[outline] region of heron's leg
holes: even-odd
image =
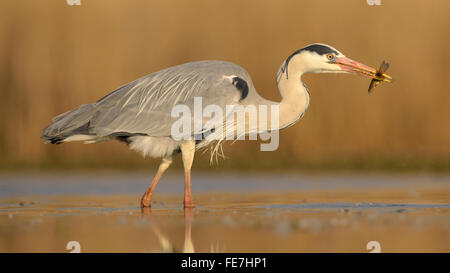
[[[162,175],[167,168],[171,165],[172,161],[172,156],[168,156],[163,158],[161,163],[160,164],[157,172],[149,187],[144,194],[141,199],[141,207],[151,207],[151,201],[153,193]]]
[[[180,145],[184,167],[185,173],[185,182],[184,203],[184,207],[187,208],[191,208],[195,207],[195,206],[193,202],[191,190],[191,167],[193,162],[195,151],[195,141],[190,140],[192,141],[187,141]]]

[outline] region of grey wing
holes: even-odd
[[[95,103],[96,111],[89,124],[89,131],[100,137],[124,133],[135,134],[144,134],[154,136],[170,136],[172,124],[180,117],[173,117],[171,113],[174,106],[182,104],[188,107],[194,120],[194,97],[201,97],[203,107],[213,104],[218,106],[225,111],[226,105],[236,105],[242,98],[242,92],[233,83],[233,76],[239,76],[250,80],[247,73],[240,67],[231,63],[215,61],[205,61],[203,62],[190,63],[174,67],[151,74],[122,87]],[[202,120],[204,124],[208,120]],[[191,136],[194,128],[192,128]]]

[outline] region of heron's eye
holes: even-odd
[[[327,54],[327,56],[326,56],[329,61],[332,61],[334,59],[334,55],[332,54]]]

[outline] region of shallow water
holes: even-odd
[[[82,252],[251,252],[368,252],[367,242],[378,241],[382,252],[450,251],[450,176],[440,175],[359,175],[350,174],[326,175],[271,175],[210,173],[193,175],[193,194],[197,207],[192,210],[182,210],[183,177],[179,175],[166,175],[158,186],[151,209],[140,210],[139,199],[151,178],[151,174],[106,173],[98,174],[61,174],[36,175],[32,174],[17,176],[5,174],[0,176],[0,252],[70,252],[65,247],[70,240],[79,242]]]

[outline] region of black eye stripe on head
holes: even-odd
[[[318,53],[320,55],[330,54],[338,55],[338,52],[335,50],[327,46],[318,44],[315,44],[311,45],[302,49],[301,50],[301,51],[305,50]]]
[[[317,44],[313,44],[306,47],[296,51],[287,58],[284,65],[283,72],[286,71],[286,76],[288,79],[288,70],[287,72],[288,65],[291,59],[296,55],[304,51],[307,51],[314,52],[320,55],[330,54],[339,55],[339,53],[335,50],[325,45]]]

